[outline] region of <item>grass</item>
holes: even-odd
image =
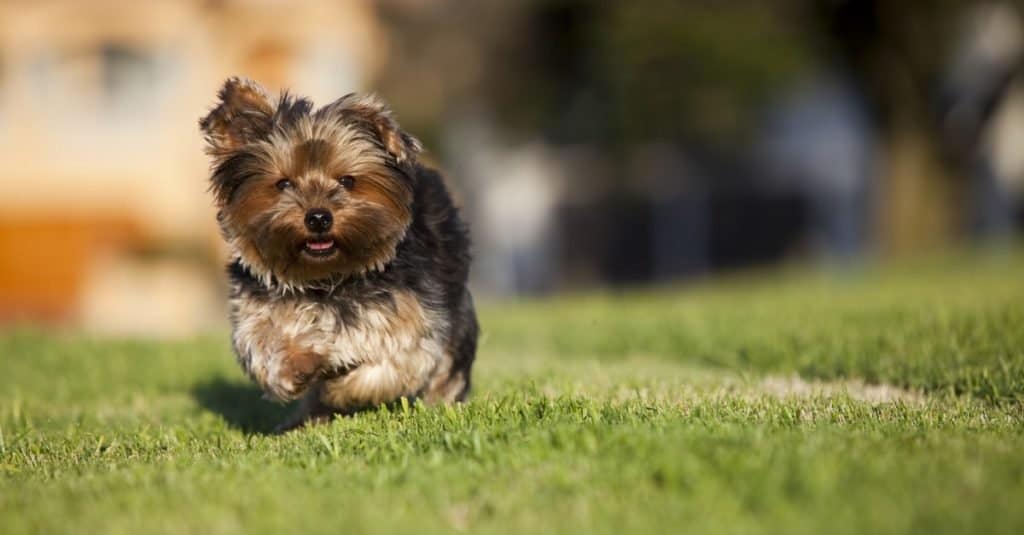
[[[485,329],[472,402],[456,407],[395,406],[282,437],[266,433],[288,409],[264,402],[237,370],[223,334],[186,342],[106,340],[25,330],[0,335],[0,528],[3,533],[94,533],[453,532],[677,532],[1020,533],[1024,526],[1024,255],[997,261],[947,257],[838,279],[803,272],[741,277],[690,287],[652,289],[485,306],[481,314]]]

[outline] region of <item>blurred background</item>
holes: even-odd
[[[404,127],[426,142],[429,162],[445,170],[475,234],[474,290],[483,299],[684,280],[783,262],[817,263],[846,273],[865,263],[967,244],[1007,248],[1024,225],[1024,51],[1023,2],[947,0],[913,2],[840,0],[714,1],[452,0],[136,0],[0,0],[0,323],[40,323],[116,335],[181,336],[225,327],[224,249],[215,224],[197,119],[208,109],[223,78],[241,73],[274,90],[289,88],[322,104],[351,91],[375,91],[391,103]]]

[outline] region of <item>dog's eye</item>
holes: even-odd
[[[277,189],[283,191],[287,189],[290,189],[294,187],[292,182],[288,179],[282,179],[278,181],[277,180],[276,185]]]
[[[346,189],[352,189],[355,184],[355,178],[351,175],[344,175],[338,178],[338,182]]]

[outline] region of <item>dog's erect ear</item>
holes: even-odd
[[[412,164],[422,150],[422,146],[418,140],[409,134],[403,131],[395,120],[389,108],[381,101],[373,95],[358,95],[353,93],[340,98],[334,102],[323,107],[317,112],[317,116],[335,115],[346,121],[352,121],[372,130],[379,138],[386,151],[394,157],[397,163],[405,165]]]
[[[246,78],[232,77],[227,80],[218,94],[219,101],[214,109],[205,117],[200,120],[200,127],[208,143],[208,152],[215,156],[223,156],[267,134],[272,127],[274,108],[265,90],[255,82]]]

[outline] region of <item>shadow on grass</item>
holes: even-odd
[[[221,378],[195,385],[192,389],[193,398],[205,409],[221,415],[229,425],[247,434],[271,434],[276,426],[282,422],[290,411],[290,407],[262,399],[262,393],[255,385],[234,382]]]

